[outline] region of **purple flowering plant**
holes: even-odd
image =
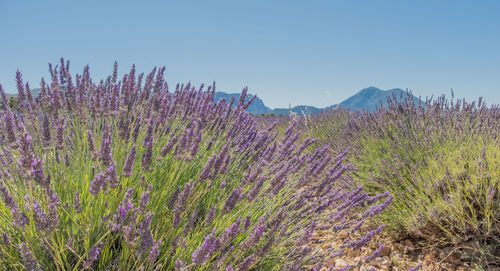
[[[304,130],[308,136],[316,137],[336,152],[341,152],[350,145],[348,159],[357,170],[348,178],[353,185],[363,185],[371,195],[388,191],[395,196],[390,208],[378,217],[379,223],[385,223],[392,233],[398,236],[411,236],[432,245],[460,244],[471,240],[480,240],[498,245],[500,232],[500,105],[488,105],[480,98],[476,101],[468,102],[463,99],[448,99],[444,96],[418,104],[409,94],[403,99],[403,91],[398,97],[394,93],[385,106],[381,105],[375,112],[350,112],[341,108],[311,117],[309,124]]]
[[[0,229],[3,241],[0,245],[0,265],[12,270],[139,270],[225,270],[275,269],[299,270],[305,266],[321,266],[323,262],[342,253],[345,248],[360,248],[374,236],[373,232],[326,252],[310,244],[315,229],[353,232],[384,210],[392,199],[388,193],[372,196],[344,185],[343,173],[351,168],[344,163],[347,151],[333,157],[328,147],[316,145],[314,140],[300,143],[300,132],[294,123],[281,135],[275,128],[259,129],[254,118],[244,110],[251,104],[244,89],[239,100],[214,102],[215,85],[195,87],[189,83],[170,89],[164,78],[165,68],[155,68],[148,74],[136,74],[135,66],[119,80],[116,62],[111,76],[99,81],[91,80],[89,67],[85,67],[82,74],[71,75],[68,62],[62,60],[58,66],[49,65],[51,81],[42,80],[40,93],[33,97],[28,84],[23,82],[21,72],[16,73],[18,89],[18,108],[11,108],[2,88],[0,151]]]

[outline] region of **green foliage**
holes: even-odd
[[[217,206],[217,210],[221,210],[232,190],[240,184],[245,166],[249,163],[244,157],[251,157],[251,152],[256,152],[253,148],[238,154],[234,154],[235,161],[229,167],[229,174],[197,186],[193,198],[189,202],[182,214],[181,227],[172,228],[173,212],[167,206],[176,188],[198,177],[209,157],[218,153],[226,142],[223,137],[207,132],[202,137],[214,139],[211,150],[207,151],[208,140],[203,140],[198,154],[190,162],[175,158],[173,153],[154,161],[150,172],[141,170],[140,158],[144,155],[146,148],[137,143],[137,157],[132,176],[120,179],[120,189],[113,189],[106,193],[100,193],[95,196],[89,192],[89,183],[101,169],[97,167],[93,169],[95,162],[88,147],[86,130],[90,129],[95,135],[103,134],[102,125],[93,125],[75,118],[73,123],[83,123],[74,127],[66,134],[72,143],[66,157],[61,152],[51,148],[43,148],[41,140],[33,140],[35,155],[43,159],[45,172],[49,175],[54,191],[59,197],[62,204],[57,231],[48,234],[44,231],[37,230],[35,221],[31,219],[24,231],[13,227],[10,208],[0,203],[0,232],[5,232],[14,240],[25,240],[41,264],[51,270],[75,270],[81,266],[91,248],[101,243],[99,269],[135,270],[140,267],[148,267],[147,262],[138,257],[137,251],[138,247],[131,246],[119,237],[108,238],[114,234],[108,229],[107,220],[111,219],[127,191],[126,187],[134,187],[135,206],[141,195],[147,191],[147,184],[154,188],[147,210],[155,214],[153,221],[153,238],[167,244],[179,242],[179,246],[170,251],[162,251],[156,264],[167,266],[174,266],[173,260],[178,258],[188,263],[195,249],[202,244],[204,238],[215,226],[218,235],[238,218],[250,215],[255,218],[261,217],[266,213],[273,214],[277,212],[282,200],[290,197],[294,192],[289,189],[284,189],[278,198],[263,197],[257,202],[241,202],[228,214],[217,211],[212,227],[201,223],[193,230],[194,234],[184,234],[187,221],[196,210],[201,218],[205,217],[210,206]],[[30,218],[33,214],[25,198],[27,194],[43,205],[51,200],[44,195],[44,191],[22,175],[27,173],[20,172],[5,184],[11,191],[15,191],[14,197]],[[132,143],[124,141],[116,131],[113,135],[112,156],[117,165],[117,171],[121,172]],[[169,136],[157,137],[153,151],[154,157],[160,157],[161,147],[165,145],[171,137],[182,135],[187,123],[179,118],[171,122],[170,128],[173,132]],[[16,270],[20,268],[20,258],[15,248],[0,246],[0,264]],[[82,212],[78,214],[72,204],[77,190],[79,190]],[[95,123],[114,123],[110,128],[118,130],[116,121],[112,118],[107,117]],[[143,128],[136,142],[143,142],[146,135]],[[19,150],[12,150],[12,157],[17,161],[20,156]],[[230,180],[225,188],[220,188],[220,183]],[[101,146],[100,138],[94,138],[96,146]],[[139,216],[139,222],[147,215],[145,213]],[[273,257],[283,257],[282,251]],[[289,247],[290,243],[284,242],[283,247]],[[245,254],[233,256],[242,259]],[[47,251],[52,251],[53,255],[46,255]],[[241,236],[234,245],[242,241]],[[17,170],[13,164],[12,171]]]
[[[465,142],[447,142],[430,150],[415,149],[409,150],[403,139],[398,139],[399,145],[392,145],[389,138],[378,139],[370,138],[362,141],[363,149],[363,155],[356,158],[356,166],[359,170],[355,180],[361,183],[370,191],[389,190],[392,194],[397,195],[389,212],[384,213],[380,218],[394,230],[407,234],[412,234],[430,241],[449,242],[457,242],[464,241],[473,236],[478,237],[494,236],[498,234],[500,219],[499,215],[500,203],[497,196],[499,187],[497,182],[500,178],[500,153],[497,142],[491,142],[477,136],[476,139]]]
[[[97,84],[92,81],[87,66],[81,76],[72,77],[68,70],[69,64],[62,59],[56,70],[50,66],[52,82],[42,89],[35,100],[17,71],[18,103],[15,111],[4,105],[9,102],[0,87],[2,102],[0,140],[0,265],[8,270],[225,270],[294,270],[324,262],[348,248],[361,249],[383,226],[363,236],[353,235],[363,224],[382,212],[393,199],[388,193],[371,196],[359,189],[346,190],[342,182],[343,173],[350,168],[344,165],[345,154],[332,157],[327,148],[318,148],[314,140],[300,138],[296,118],[267,117],[268,122],[279,123],[258,128],[254,117],[245,112],[252,100],[246,102],[246,88],[236,103],[221,101],[214,104],[215,85],[204,91],[188,84],[171,93],[163,78],[164,68],[152,70],[142,86],[143,73],[136,78],[134,65],[122,81],[117,81],[117,62],[111,76]],[[352,241],[324,252],[319,244],[311,245],[311,237],[316,230],[331,228],[336,232],[342,229],[351,233]],[[359,258],[357,266],[365,265],[369,260]]]
[[[307,130],[309,134],[338,150],[351,145],[350,160],[357,170],[351,177],[355,185],[362,185],[372,193],[388,191],[395,196],[390,209],[378,218],[395,233],[422,238],[431,244],[456,243],[463,242],[471,238],[489,240],[495,239],[500,233],[500,111],[497,107],[486,107],[480,100],[478,104],[470,104],[459,101],[453,104],[442,97],[433,102],[428,101],[425,110],[407,99],[401,103],[391,102],[388,109],[381,109],[375,113],[352,114],[335,110],[313,118]]]

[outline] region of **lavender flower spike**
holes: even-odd
[[[156,242],[155,241],[150,251],[148,256],[148,260],[150,263],[154,263],[157,259],[160,253],[160,249],[162,244],[162,240],[160,240]]]
[[[38,266],[38,264],[34,257],[33,253],[29,247],[26,243],[19,244],[20,248],[20,252],[23,263],[24,266],[26,270],[33,271],[37,271],[41,270]]]
[[[88,147],[90,152],[93,153],[95,152],[94,142],[92,134],[93,133],[89,130],[87,130],[87,135]]]
[[[99,246],[95,246],[91,248],[88,254],[87,260],[84,262],[83,267],[85,270],[90,268],[92,264],[96,261],[99,254],[100,250]]]
[[[122,176],[126,178],[132,176],[132,171],[135,160],[136,154],[136,148],[135,144],[134,144],[125,162],[124,169],[123,167],[123,172]]]

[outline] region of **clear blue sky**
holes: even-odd
[[[321,107],[337,103],[365,87],[374,86],[384,89],[397,88],[410,88],[415,95],[449,94],[452,87],[456,96],[472,100],[482,95],[489,104],[500,104],[500,1],[463,1],[453,0],[403,1],[191,1],[14,1],[0,0],[0,83],[11,92],[15,90],[15,72],[18,68],[33,87],[38,87],[41,77],[48,77],[47,62],[56,63],[61,56],[71,61],[73,73],[81,73],[83,66],[89,64],[94,78],[102,78],[111,72],[114,59],[118,60],[122,73],[135,63],[139,71],[149,72],[154,65],[167,66],[166,77],[170,85],[190,81],[195,84],[216,81],[219,91],[238,92],[246,85],[271,107],[305,104]]]

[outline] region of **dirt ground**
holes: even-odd
[[[441,270],[445,271],[452,270],[462,271],[473,270],[483,270],[500,271],[500,264],[490,263],[485,264],[485,259],[481,259],[480,248],[477,242],[470,241],[462,245],[453,247],[452,246],[440,248],[424,247],[421,243],[407,239],[405,240],[395,240],[385,233],[382,233],[374,238],[368,245],[358,250],[346,250],[342,255],[327,261],[321,271],[341,269],[347,265],[355,265],[362,259],[371,255],[381,245],[385,246],[380,252],[380,257],[354,270],[382,270],[387,271],[392,270],[396,271],[403,270],[408,270],[420,265],[420,270]],[[325,251],[333,247],[340,247],[348,236],[346,232],[342,232],[334,237],[333,232],[327,230],[315,232],[312,239],[311,245],[314,246],[321,243],[321,249]],[[366,226],[353,238],[359,236],[372,229]],[[478,265],[482,260],[482,266]]]

